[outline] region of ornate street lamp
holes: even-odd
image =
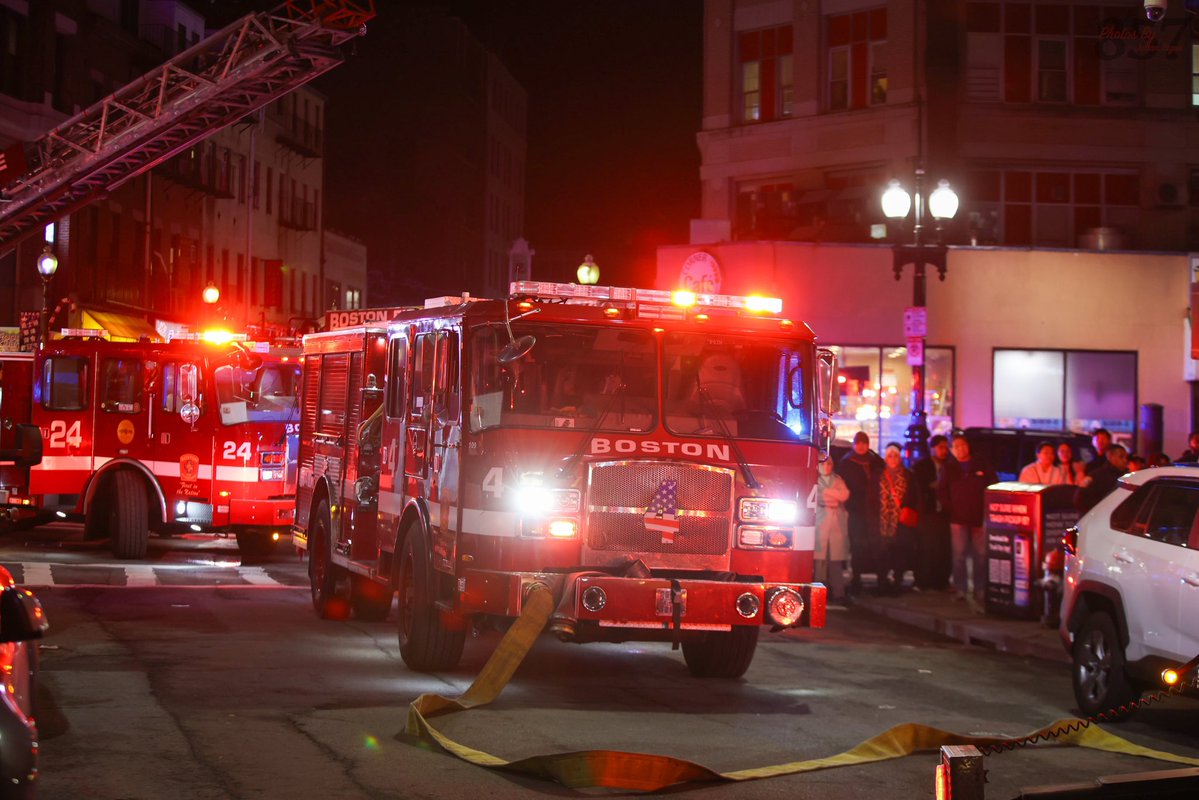
[[[39,337],[40,343],[44,347],[48,338],[48,293],[49,285],[58,267],[58,260],[49,244],[46,244],[37,259],[36,265],[43,284],[43,292],[42,305],[39,318]]]
[[[585,285],[593,285],[597,283],[599,279],[599,268],[591,254],[587,254],[584,259],[583,263],[577,268],[577,278],[579,283]]]
[[[909,361],[913,366],[912,389],[912,412],[906,434],[905,459],[909,465],[928,454],[929,431],[925,409],[925,342],[927,331],[926,288],[925,265],[936,266],[940,280],[945,280],[947,247],[940,242],[940,222],[954,218],[958,209],[959,199],[946,180],[940,180],[935,189],[926,198],[923,191],[924,169],[918,167],[915,172],[915,191],[910,195],[897,180],[892,180],[882,196],[882,208],[888,219],[903,220],[914,210],[912,230],[913,244],[896,244],[894,248],[894,274],[897,281],[901,278],[904,265],[914,265],[913,302],[914,312],[911,317],[912,334],[908,341]],[[932,243],[922,241],[926,205],[936,224],[937,241]]]

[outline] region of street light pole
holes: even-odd
[[[50,245],[46,244],[36,262],[37,268],[43,284],[43,292],[42,305],[39,317],[39,343],[43,348],[48,340],[48,290],[50,282],[58,267],[58,259],[54,254]]]
[[[925,350],[927,326],[926,265],[937,267],[940,281],[945,279],[947,265],[946,258],[947,248],[939,240],[930,244],[923,241],[926,199],[923,188],[924,170],[919,166],[915,171],[915,191],[911,196],[893,179],[883,196],[883,211],[888,218],[903,219],[913,212],[912,245],[895,245],[893,267],[896,281],[900,280],[904,266],[911,263],[914,271],[912,313],[905,316],[905,333],[908,337],[908,358],[912,368],[912,391],[910,423],[906,431],[905,461],[910,465],[927,455],[930,434],[925,406],[926,390]],[[927,198],[928,210],[936,221],[939,234],[941,221],[951,219],[956,213],[959,199],[944,179]]]

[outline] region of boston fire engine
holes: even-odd
[[[293,519],[299,373],[299,347],[232,341],[227,334],[218,338],[165,342],[111,342],[95,336],[71,336],[51,341],[34,355],[4,355],[2,409],[4,422],[32,422],[42,430],[43,459],[30,469],[1,472],[0,496],[11,519],[30,525],[54,518],[83,519],[87,538],[109,537],[117,558],[144,558],[151,530],[163,535],[192,532],[226,532],[235,534],[244,555],[262,554],[286,532]]]
[[[567,642],[665,640],[681,645],[686,664],[698,676],[736,677],[749,668],[761,627],[823,626],[826,589],[812,582],[815,480],[823,416],[817,399],[833,368],[806,325],[783,318],[778,300],[519,281],[507,301],[441,298],[396,314],[390,322],[306,335],[295,542],[308,552],[312,600],[318,615],[384,619],[398,591],[400,654],[414,670],[444,670],[458,663],[468,629],[517,617],[531,584],[548,586],[560,600],[549,628]]]

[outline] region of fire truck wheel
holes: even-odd
[[[387,586],[365,577],[358,575],[352,575],[350,586],[350,600],[355,618],[364,621],[381,621],[386,619],[390,611],[394,592]]]
[[[343,570],[332,562],[331,521],[328,500],[322,500],[313,516],[309,536],[309,562],[308,569],[313,607],[321,619],[346,619],[350,610],[341,584]]]
[[[690,672],[696,677],[729,679],[741,677],[745,673],[753,659],[761,628],[754,626],[734,626],[731,631],[710,633],[702,640],[682,643],[684,659]]]
[[[112,476],[110,485],[112,489],[111,497],[107,504],[109,532],[112,552],[117,559],[140,559],[145,557],[148,548],[149,528],[146,489],[141,477],[129,471],[119,471]]]
[[[434,603],[426,540],[419,525],[415,524],[408,528],[403,545],[398,588],[399,608],[398,641],[402,659],[409,668],[421,672],[454,669],[461,657],[465,640],[465,630],[452,630],[445,625]]]

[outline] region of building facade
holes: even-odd
[[[945,282],[929,267],[924,402],[934,432],[973,426],[1087,431],[1101,424],[1134,444],[1143,418],[1161,408],[1165,452],[1178,456],[1198,421],[1188,315],[1199,237],[1199,41],[1181,2],[1170,5],[1165,22],[1151,25],[1141,5],[1003,0],[709,0],[705,1],[704,106],[700,133],[702,218],[692,221],[691,244],[658,249],[658,287],[687,285],[727,293],[780,295],[788,314],[807,322],[837,354],[842,372],[833,416],[843,437],[863,429],[878,441],[902,440],[912,407],[912,373],[903,314],[915,302],[910,265],[896,277],[893,246],[912,243],[913,231],[883,219],[880,196],[891,179],[912,188],[919,169],[927,191],[946,178],[962,198],[956,218],[927,235],[950,245]]]
[[[44,288],[34,268],[37,253],[50,246],[60,264],[45,293],[52,311],[51,327],[114,327],[127,336],[152,335],[158,320],[195,327],[213,321],[283,330],[303,328],[341,298],[330,294],[329,286],[365,290],[364,278],[324,273],[322,195],[325,167],[325,96],[304,86],[213,135],[56,222],[38,241],[27,241],[0,257],[0,276],[11,277],[11,295],[0,298],[0,324],[13,324],[21,312],[40,308]],[[0,147],[30,141],[204,37],[205,18],[180,0],[38,0],[0,0],[0,37],[7,48],[0,74],[10,67],[15,77],[0,82]],[[220,299],[210,307],[202,301],[202,292],[210,284],[220,290]]]
[[[1181,0],[1170,4],[1165,21],[1149,24],[1139,3],[1027,2],[1016,0],[706,0],[704,110],[698,141],[702,156],[702,218],[695,239],[863,242],[886,234],[877,196],[890,178],[911,185],[915,169],[923,166],[930,180],[949,179],[963,199],[961,212],[944,234],[950,242],[988,245],[1181,251],[1199,248],[1199,92],[1199,38]]]
[[[948,250],[946,279],[928,281],[928,333],[925,348],[925,406],[933,433],[947,433],[954,427],[1004,427],[1086,432],[1103,425],[1124,441],[1137,445],[1143,405],[1161,406],[1165,453],[1177,457],[1186,447],[1188,432],[1194,429],[1196,362],[1192,360],[1188,310],[1193,272],[1199,269],[1199,255],[965,246]],[[912,374],[904,328],[904,311],[912,302],[911,272],[895,280],[891,248],[877,245],[835,245],[777,241],[674,246],[659,249],[656,288],[670,289],[689,284],[702,272],[711,291],[739,295],[761,294],[782,297],[785,316],[811,325],[821,344],[837,352],[840,380],[832,415],[840,438],[851,438],[856,429],[868,432],[874,442],[903,441],[912,407]]]

